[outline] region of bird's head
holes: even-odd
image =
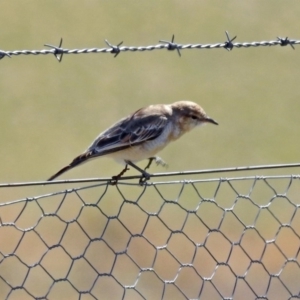
[[[178,101],[180,102],[176,102],[171,105],[174,115],[174,116],[178,121],[179,128],[184,132],[190,131],[192,129],[198,126],[205,125],[203,124],[211,123],[217,125],[219,124],[214,120],[206,115],[205,111],[197,104],[193,102],[189,101]]]

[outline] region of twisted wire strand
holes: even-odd
[[[224,48],[229,51],[235,48],[263,47],[270,46],[285,46],[290,45],[294,50],[294,45],[300,44],[300,40],[290,39],[288,37],[284,38],[277,37],[277,40],[266,41],[240,42],[232,42],[236,37],[231,39],[226,30],[227,41],[222,43],[206,44],[182,44],[174,42],[174,34],[171,41],[160,41],[160,43],[155,45],[141,46],[119,46],[123,43],[116,45],[111,44],[106,40],[108,47],[104,48],[94,48],[72,49],[62,48],[62,38],[59,45],[60,46],[55,46],[47,44],[44,45],[52,49],[32,50],[16,50],[8,51],[0,50],[0,58],[22,55],[44,55],[53,54],[60,62],[64,54],[79,54],[102,53],[109,53],[114,54],[115,58],[120,52],[135,52],[139,51],[141,52],[159,50],[166,49],[171,51],[173,50],[177,50],[180,57],[180,50],[193,49],[215,49]]]

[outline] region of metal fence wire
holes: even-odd
[[[95,182],[58,192],[7,202],[0,203],[0,299],[200,299],[300,299],[300,175],[255,176],[224,178],[150,182],[142,186],[124,181],[115,186],[105,182]]]
[[[219,43],[197,44],[182,44],[175,42],[175,36],[173,35],[170,41],[166,40],[160,40],[159,44],[144,46],[120,46],[124,43],[122,41],[116,45],[111,44],[108,40],[104,40],[108,47],[106,48],[94,48],[72,49],[63,48],[62,45],[63,39],[61,39],[58,46],[47,44],[43,45],[51,49],[33,50],[0,50],[0,60],[5,57],[9,57],[23,55],[54,55],[56,59],[61,62],[64,54],[74,54],[109,53],[113,54],[115,58],[122,52],[142,52],[160,50],[165,49],[171,51],[177,51],[178,55],[181,56],[181,51],[189,49],[225,49],[230,51],[234,48],[242,48],[274,46],[290,46],[294,49],[294,45],[300,45],[300,40],[279,37],[275,40],[268,41],[238,42],[232,42],[238,37],[231,38],[226,30],[225,32],[226,36],[226,41]]]

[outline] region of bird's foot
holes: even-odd
[[[119,182],[118,181],[126,172],[127,171],[129,170],[127,163],[125,167],[118,175],[112,176],[112,178],[110,182],[111,185],[115,185]]]
[[[152,174],[150,174],[144,170],[137,166],[132,162],[128,160],[127,160],[124,162],[128,165],[129,165],[134,168],[142,174],[142,176],[139,181],[139,184],[142,185],[148,180],[150,179],[151,175]]]
[[[151,175],[148,173],[144,171],[140,173],[142,173],[142,176],[139,181],[139,184],[142,185],[147,181],[150,179]]]

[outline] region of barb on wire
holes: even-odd
[[[11,58],[10,54],[4,51],[0,50],[0,60],[6,56],[9,56],[7,57]]]
[[[276,38],[280,41],[281,45],[281,46],[285,46],[290,45],[293,49],[294,51],[295,49],[293,45],[289,39],[287,38],[289,37],[283,38],[278,37]]]
[[[113,54],[115,54],[114,57],[117,57],[121,50],[120,51],[119,45],[120,47],[123,43],[123,41],[116,45],[113,45],[109,43],[107,39],[105,39],[106,44],[111,48],[111,51],[109,51]]]
[[[48,44],[44,45],[53,49],[47,50],[20,50],[8,51],[0,50],[0,59],[6,56],[10,57],[14,55],[44,55],[53,54],[60,62],[62,58],[62,54],[79,54],[102,53],[110,53],[115,54],[114,57],[115,57],[121,52],[129,51],[133,52],[140,51],[152,51],[156,50],[167,49],[171,51],[176,50],[181,57],[181,50],[190,49],[216,49],[220,48],[225,49],[229,51],[235,47],[236,48],[262,47],[265,46],[283,46],[290,45],[294,50],[294,45],[300,45],[300,40],[294,40],[287,38],[289,37],[283,38],[277,37],[277,40],[255,42],[232,42],[236,39],[236,35],[234,38],[230,38],[228,31],[225,32],[227,39],[227,41],[221,43],[211,44],[178,44],[174,42],[175,36],[173,34],[171,41],[160,40],[160,43],[156,45],[142,46],[124,46],[120,47],[123,42],[122,42],[117,45],[112,45],[106,39],[105,41],[109,48],[95,48],[73,49],[66,49],[61,47],[62,39],[59,47]]]
[[[235,37],[231,39],[229,35],[228,31],[225,31],[226,37],[227,37],[227,41],[225,43],[224,47],[227,51],[231,51],[233,49],[234,45],[232,42],[236,39],[237,36],[235,36]]]
[[[179,46],[180,48],[179,44],[175,43],[174,42],[175,35],[173,34],[171,41],[162,40],[158,41],[166,44],[167,44],[167,49],[171,51],[176,50],[177,50],[179,56],[181,57],[180,49]]]
[[[60,62],[61,62],[63,57],[64,51],[64,50],[65,49],[61,48],[63,40],[62,37],[60,41],[58,48],[57,46],[55,46],[48,44],[43,45],[51,48],[54,49],[54,53],[53,53],[56,59]]]

